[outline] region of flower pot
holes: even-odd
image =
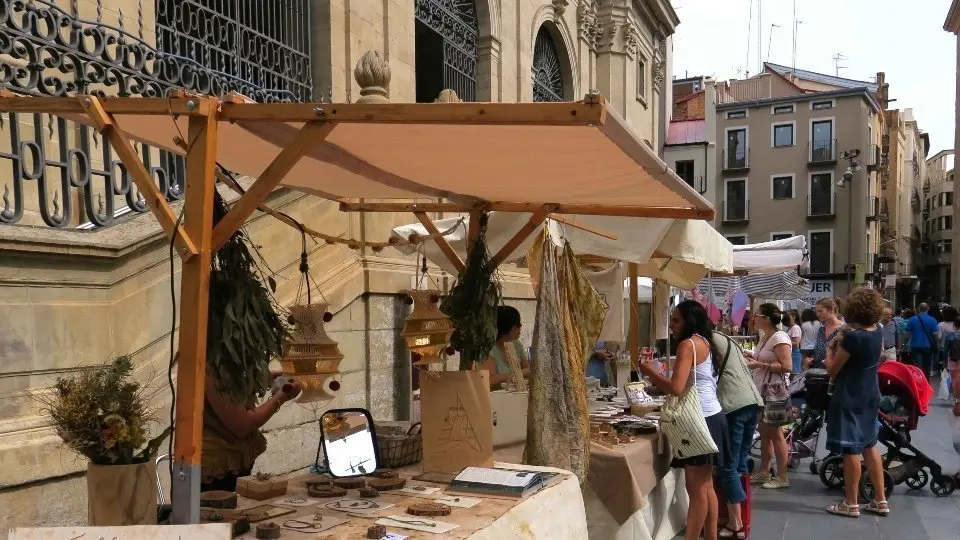
[[[87,475],[88,505],[88,526],[99,526],[153,525],[157,523],[156,467],[152,461],[140,464],[130,465],[102,465],[88,464]]]

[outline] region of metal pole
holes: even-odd
[[[854,183],[852,178],[847,184],[848,190],[848,254],[847,252],[848,265],[847,270],[848,280],[847,294],[852,293],[852,288],[853,274],[855,270],[853,259],[853,247],[854,239],[853,228],[854,218],[853,211],[854,207],[853,203],[854,199]]]

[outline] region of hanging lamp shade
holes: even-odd
[[[413,309],[405,322],[402,334],[408,349],[421,357],[413,363],[418,365],[442,362],[440,355],[448,346],[454,327],[450,318],[439,309],[440,293],[435,290],[413,290],[407,292],[409,301],[413,302]]]
[[[306,402],[330,399],[340,388],[340,382],[334,378],[339,374],[339,366],[343,358],[336,342],[326,334],[324,326],[332,317],[327,310],[329,304],[323,303],[296,305],[290,307],[294,330],[284,347],[282,360],[283,374],[295,380],[302,389],[301,397],[296,401]]]

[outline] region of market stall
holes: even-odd
[[[664,219],[712,219],[713,207],[664,165],[597,94],[577,103],[511,104],[469,103],[409,104],[371,103],[339,104],[259,104],[231,94],[222,99],[180,93],[163,98],[103,98],[95,96],[28,98],[0,95],[0,110],[12,113],[48,112],[96,129],[111,143],[148,207],[160,223],[182,261],[179,349],[172,483],[174,523],[197,523],[207,346],[207,315],[211,258],[278,187],[285,186],[340,202],[342,210],[366,212],[413,212],[433,235],[436,229],[426,212],[461,212],[470,214],[467,245],[474,243],[485,211],[528,213],[527,223],[492,256],[495,263],[503,262],[549,215],[600,216]],[[186,157],[186,200],[182,214],[177,217],[133,147],[137,141]],[[229,171],[257,178],[214,227],[214,190],[219,171]],[[458,271],[462,265],[441,235],[435,239]],[[408,202],[412,199],[442,199],[438,202]],[[431,159],[422,159],[425,148],[431,151]]]

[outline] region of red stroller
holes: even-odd
[[[929,482],[932,492],[939,497],[946,497],[953,493],[955,486],[953,478],[943,473],[941,466],[912,445],[910,432],[917,428],[919,417],[926,415],[934,393],[921,368],[893,361],[886,361],[879,367],[878,376],[881,398],[878,420],[879,425],[878,442],[888,449],[883,459],[885,474],[885,490],[888,497],[894,485],[905,483],[912,489],[922,489]],[[820,470],[821,481],[830,488],[840,489],[843,485],[841,456],[831,455],[823,460]],[[864,502],[873,499],[874,489],[865,473],[861,478],[860,495]]]

